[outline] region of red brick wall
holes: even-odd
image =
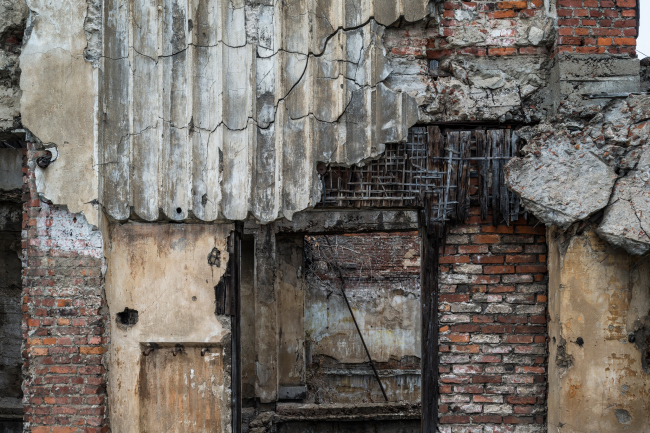
[[[500,1],[465,1],[451,0],[443,3],[441,20],[437,25],[433,20],[428,27],[411,26],[400,29],[388,29],[385,44],[392,55],[436,59],[450,55],[464,54],[480,56],[496,56],[507,55],[545,54],[549,51],[543,46],[519,46],[516,42],[523,21],[533,17],[545,17],[544,0]],[[551,53],[568,52],[583,54],[595,54],[602,53],[635,55],[637,31],[637,0],[557,0],[558,34]],[[459,48],[450,44],[448,38],[460,34],[469,21],[456,21],[455,16],[463,11],[477,13],[469,25],[487,36],[485,41],[475,45]]]
[[[90,226],[83,217],[40,201],[36,193],[33,166],[37,153],[31,145],[25,156],[24,177],[24,202],[22,239],[23,255],[23,355],[25,431],[44,433],[95,433],[108,431],[106,413],[106,387],[104,359],[108,343],[107,319],[102,277],[103,253],[101,233]]]
[[[391,54],[398,56],[413,56],[423,58],[437,59],[447,55],[464,54],[483,56],[493,56],[524,54],[544,54],[548,52],[545,47],[525,46],[518,46],[516,42],[520,20],[545,15],[543,0],[511,1],[475,1],[471,2],[454,0],[444,2],[442,16],[438,26],[432,21],[430,27],[410,27],[402,29],[389,29],[385,43]],[[459,48],[450,45],[448,38],[459,34],[468,25],[486,36],[486,40],[477,45]],[[476,13],[475,19],[469,21],[456,21],[456,14],[464,12]]]
[[[508,226],[504,225],[494,226],[490,218],[481,221],[479,208],[471,208],[471,218],[464,225],[455,225],[450,229],[444,253],[440,258],[440,296],[439,300],[440,346],[440,414],[441,432],[448,433],[459,431],[502,432],[514,432],[517,424],[532,424],[530,431],[545,431],[547,367],[547,279],[545,226],[521,219]],[[451,429],[455,427],[466,426],[461,430]]]
[[[636,0],[557,0],[558,26],[558,37],[556,41],[555,52],[570,52],[584,54],[603,53],[636,55],[637,19]]]

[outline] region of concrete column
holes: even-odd
[[[277,401],[278,387],[278,301],[275,290],[276,252],[276,238],[274,225],[270,224],[261,226],[256,236],[255,255],[255,288],[256,300],[255,315],[256,319],[255,326],[256,351],[257,355],[256,370],[256,396],[263,403],[271,403]]]
[[[591,230],[571,237],[553,228],[548,230],[549,254],[549,355],[548,432],[646,432],[650,424],[650,371],[647,364],[648,350],[645,340],[650,319],[650,259],[633,256],[604,242]]]

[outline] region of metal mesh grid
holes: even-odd
[[[445,175],[441,172],[432,171],[428,169],[431,153],[427,144],[427,135],[426,128],[410,128],[407,143],[387,144],[384,156],[363,166],[341,167],[332,167],[323,177],[325,206],[344,207],[401,207],[418,206],[421,195],[426,191],[432,191],[441,187]]]
[[[503,166],[517,152],[517,135],[508,129],[443,130],[435,126],[411,128],[406,143],[387,144],[384,156],[363,166],[342,167],[331,166],[321,175],[322,185],[322,207],[355,208],[373,208],[421,207],[424,195],[429,195],[432,206],[430,214],[432,221],[438,222],[466,219],[471,197],[478,199],[485,214],[489,206],[496,207],[507,224],[519,216],[519,201],[517,196],[506,189],[503,182]],[[479,184],[472,189],[469,177],[479,177]],[[498,186],[494,195],[492,185]]]

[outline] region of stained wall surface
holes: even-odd
[[[341,292],[343,287],[366,345],[380,376],[390,402],[405,401],[418,402],[420,398],[421,321],[420,290],[420,243],[418,233],[379,233],[332,236],[308,236],[305,241],[306,262],[305,319],[308,400],[320,403],[384,402],[380,389],[371,369],[363,344]]]
[[[21,329],[22,319],[22,295],[21,238],[22,207],[20,203],[4,201],[0,197],[0,420],[7,419],[16,419],[20,422],[22,415],[22,359],[21,355],[22,335]]]
[[[567,432],[591,431],[626,432],[646,431],[650,425],[650,406],[649,371],[644,371],[643,358],[648,354],[630,341],[630,336],[640,329],[650,313],[649,266],[647,259],[640,259],[606,244],[592,230],[569,239],[556,230],[549,230],[549,268],[551,277],[549,285],[549,414],[548,423],[549,431]]]
[[[111,343],[109,362],[109,405],[112,431],[125,432],[152,431],[203,431],[201,425],[192,424],[194,415],[192,410],[182,411],[177,418],[151,414],[154,388],[160,400],[187,405],[208,416],[204,403],[183,401],[183,389],[174,388],[171,384],[185,385],[184,378],[193,379],[191,369],[195,370],[197,387],[205,389],[195,396],[218,405],[211,417],[226,433],[230,425],[229,328],[229,320],[216,317],[215,288],[224,272],[229,258],[224,246],[231,227],[222,225],[150,225],[129,224],[110,227],[110,237],[107,243],[106,295],[110,314]],[[138,311],[138,319],[134,325],[122,325],[117,316],[127,308]],[[148,344],[158,345],[151,360],[142,354]],[[168,356],[178,343],[186,347],[184,353]],[[155,388],[150,382],[153,378],[158,382],[168,382],[168,388]],[[209,265],[208,258],[216,247],[212,257],[220,257]],[[201,357],[199,351],[206,346],[210,352]],[[209,369],[193,367],[196,362]]]

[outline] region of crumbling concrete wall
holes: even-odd
[[[406,91],[416,97],[420,110],[420,120],[434,122],[535,122],[544,118],[550,108],[550,90],[548,86],[550,71],[549,52],[556,35],[553,2],[534,1],[522,2],[471,2],[451,1],[431,3],[432,13],[422,22],[400,24],[387,29],[385,39],[393,71],[387,81],[389,87]]]
[[[76,0],[65,0],[54,2],[43,0],[27,0],[30,11],[26,40],[20,56],[20,67],[22,71],[20,85],[22,91],[21,114],[24,127],[31,133],[30,141],[36,141],[52,152],[52,164],[45,170],[35,167],[38,192],[53,203],[67,206],[72,213],[82,212],[91,225],[98,225],[98,209],[96,205],[98,186],[96,171],[96,91],[98,71],[83,57],[88,43],[84,29],[89,7],[86,1]]]
[[[567,103],[565,108],[573,107],[573,113],[562,113],[537,126],[521,129],[518,134],[528,143],[524,150],[525,157],[512,160],[505,169],[508,186],[521,195],[522,203],[547,225],[556,225],[566,230],[571,224],[593,217],[599,222],[597,233],[614,245],[622,247],[634,254],[643,254],[650,250],[650,238],[645,230],[650,230],[650,203],[648,199],[650,175],[650,154],[647,148],[647,132],[650,128],[650,96],[643,95],[611,100],[604,106],[582,107]],[[604,216],[597,213],[604,210]]]
[[[106,297],[108,305],[112,338],[109,361],[110,374],[108,383],[111,429],[116,432],[157,431],[183,432],[188,431],[213,431],[216,424],[222,432],[230,432],[230,319],[216,314],[215,288],[225,271],[229,258],[226,248],[226,240],[232,227],[228,225],[155,225],[127,224],[107,227],[107,246]]]
[[[550,280],[549,287],[549,431],[566,432],[589,431],[646,431],[650,423],[650,397],[648,387],[648,371],[644,362],[648,355],[647,349],[640,350],[634,336],[644,334],[650,312],[650,292],[648,285],[650,262],[645,258],[638,258],[608,244],[598,237],[591,226],[582,231],[566,233],[554,228],[548,231]]]
[[[28,10],[25,0],[1,0],[0,5],[0,142],[9,141],[14,142],[21,137],[15,135],[21,128],[21,121],[20,106],[21,90],[19,85],[21,72],[19,64],[19,56],[21,52],[23,38],[28,14]]]

